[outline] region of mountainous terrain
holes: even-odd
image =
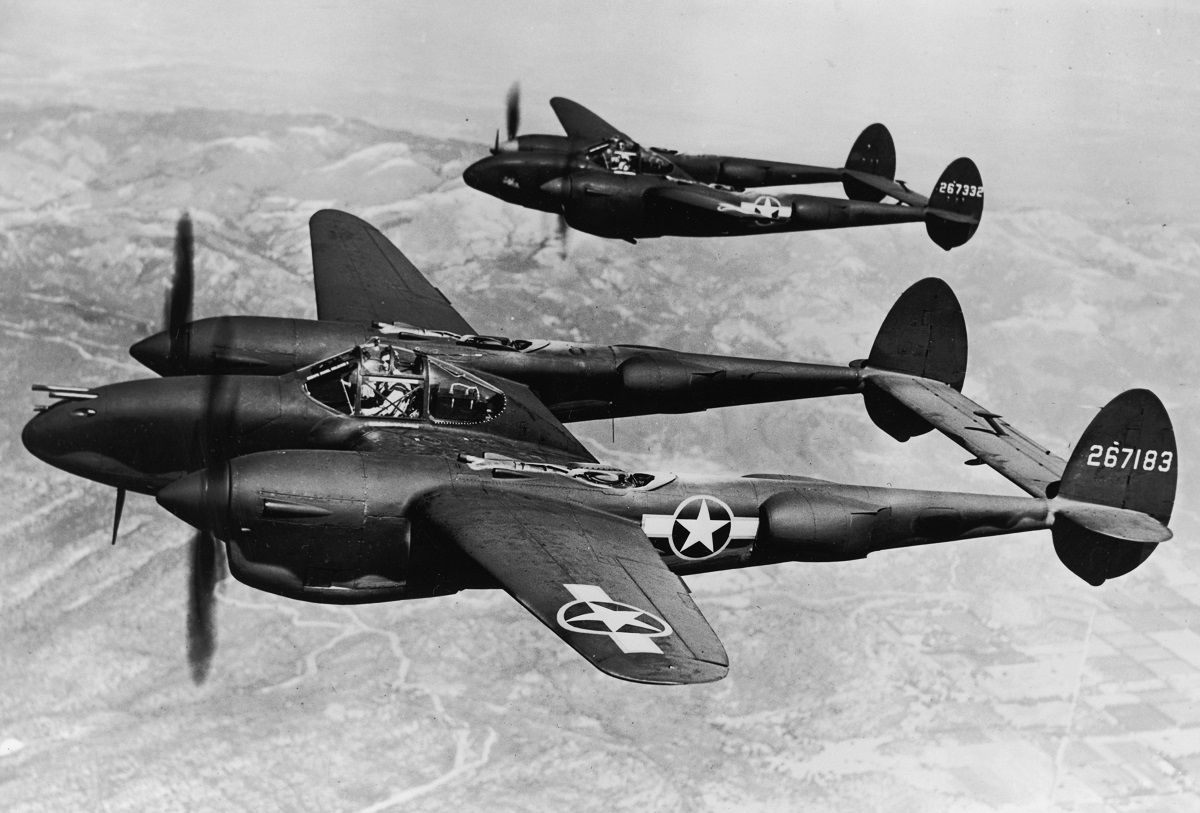
[[[1200,810],[1200,571],[1188,553],[1200,533],[1189,452],[1200,447],[1200,362],[1190,304],[1200,298],[1200,223],[1131,222],[1117,204],[1102,220],[1051,209],[988,211],[973,242],[946,255],[916,225],[737,239],[644,241],[637,246],[571,233],[569,258],[561,258],[552,217],[505,205],[463,186],[460,171],[487,149],[325,116],[186,110],[159,114],[12,106],[0,116],[0,477],[9,505],[0,532],[0,807],[6,810],[796,810]],[[503,593],[483,593],[347,609],[289,602],[226,580],[218,603],[220,646],[208,683],[193,687],[184,656],[186,528],[146,497],[130,496],[118,546],[109,547],[113,492],[40,464],[19,443],[39,383],[87,386],[152,375],[127,356],[128,345],[159,328],[176,217],[189,210],[197,233],[196,317],[230,313],[314,316],[307,217],[324,206],[349,210],[382,228],[479,329],[500,335],[660,345],[685,350],[842,363],[865,356],[885,311],[904,288],[926,275],[945,277],[962,301],[972,345],[965,392],[1063,456],[1100,406],[1127,387],[1155,389],[1172,415],[1183,460],[1173,539],[1135,573],[1095,590],[1059,565],[1045,533],[878,554],[863,562],[778,567],[689,578],[697,602],[729,649],[731,676],[707,687],[659,688],[622,683],[597,673]],[[866,484],[1020,493],[993,472],[961,466],[966,454],[937,434],[898,444],[875,429],[855,397],[574,426],[600,459],[652,469],[786,472]]]

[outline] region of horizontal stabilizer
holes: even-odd
[[[845,178],[853,180],[856,185],[868,186],[876,190],[878,194],[873,197],[878,201],[888,196],[892,197],[901,202],[916,207],[925,207],[928,203],[928,198],[911,190],[902,182],[896,181],[866,173],[847,169],[842,171]],[[844,185],[848,182],[844,179]],[[865,199],[861,197],[856,199]]]
[[[1159,543],[1172,537],[1167,525],[1173,506],[1177,481],[1177,450],[1170,420],[1161,402],[1148,390],[1130,390],[1111,400],[1089,425],[1068,461],[1063,461],[991,412],[942,382],[868,367],[865,371],[866,391],[877,390],[907,408],[1031,495],[1047,498],[1055,520],[1051,528],[1056,553],[1065,566],[1093,586],[1128,573],[1145,561]]]
[[[1077,501],[1059,497],[1051,501],[1051,508],[1056,518],[1065,518],[1082,528],[1115,540],[1148,544],[1164,542],[1172,538],[1173,534],[1167,526],[1145,513],[1100,504]]]
[[[1026,492],[1036,497],[1046,497],[1051,486],[1058,483],[1066,466],[1066,462],[1011,426],[998,415],[980,406],[947,384],[906,374],[868,368],[865,373],[867,391],[874,389],[886,394],[917,415]]]

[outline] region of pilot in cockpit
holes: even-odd
[[[424,389],[422,379],[406,377],[416,372],[416,360],[409,361],[394,353],[390,346],[374,341],[361,347],[361,361],[359,367],[346,379],[349,392],[357,391],[357,403],[356,414],[366,417],[375,417],[409,419],[420,419],[424,406]]]
[[[613,172],[636,172],[638,154],[636,145],[622,139],[613,139],[607,152],[609,167]]]

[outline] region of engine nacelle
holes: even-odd
[[[872,533],[879,507],[848,498],[803,491],[791,491],[774,494],[761,505],[759,534],[754,555],[759,562],[808,561],[843,561],[863,558],[869,553]]]
[[[651,402],[656,412],[687,412],[705,409],[714,402],[715,394],[725,377],[725,372],[687,363],[671,354],[655,355],[648,354],[636,356],[622,363],[619,368],[622,389],[621,398],[633,404]]]
[[[646,235],[647,214],[643,196],[647,185],[658,182],[653,178],[639,184],[630,176],[613,175],[605,172],[577,172],[562,179],[562,183],[555,186],[558,199],[563,201],[561,210],[567,222],[572,228],[602,237],[630,239]]]
[[[193,474],[159,492],[160,503],[196,527],[208,528],[227,543],[230,571],[238,580],[258,589],[297,599],[328,603],[362,603],[449,594],[469,586],[480,586],[467,557],[415,535],[405,514],[413,499],[447,480],[447,462],[428,458],[390,458],[347,451],[272,451],[236,458],[218,470]]]

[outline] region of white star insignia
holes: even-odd
[[[585,602],[591,612],[575,616],[570,619],[573,625],[583,621],[596,621],[605,625],[610,632],[616,632],[627,626],[639,627],[657,632],[657,628],[638,619],[645,613],[639,610],[622,610],[612,609],[590,602]]]
[[[730,520],[715,520],[711,518],[707,501],[701,499],[701,506],[696,519],[680,519],[676,520],[690,533],[682,546],[678,549],[683,550],[695,544],[699,544],[706,548],[710,553],[715,551],[716,546],[712,535],[722,527],[730,524]]]

